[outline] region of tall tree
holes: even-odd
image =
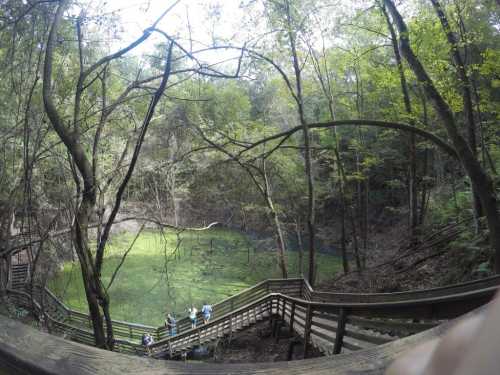
[[[452,111],[450,107],[439,92],[417,56],[415,54],[410,44],[408,28],[397,8],[391,0],[383,0],[399,32],[399,46],[402,53],[417,78],[423,86],[426,94],[429,99],[433,104],[450,139],[457,152],[462,165],[466,171],[481,201],[482,206],[485,211],[488,225],[490,242],[491,246],[495,253],[495,271],[500,274],[500,215],[498,209],[498,201],[492,178],[488,175],[487,171],[483,168],[467,141],[460,133]]]
[[[472,97],[472,87],[465,63],[460,53],[459,44],[456,35],[451,29],[447,16],[439,1],[435,0],[430,0],[433,6],[439,19],[450,46],[452,60],[455,66],[457,75],[462,93],[463,107],[464,114],[467,132],[467,139],[472,152],[476,158],[478,157],[476,135],[476,122],[474,117],[474,113]],[[479,231],[479,217],[484,216],[479,195],[474,184],[472,184],[473,204],[473,211],[475,216],[476,230]]]
[[[416,176],[417,168],[415,135],[413,133],[408,135],[409,167],[409,177],[408,181],[409,203],[409,233],[412,238],[415,234],[415,230],[418,224],[418,207],[417,200],[418,196]],[[415,126],[408,85],[397,41],[397,36],[386,10],[384,6],[381,6],[382,11],[388,27],[393,48],[400,80],[401,88],[405,110],[409,118],[410,125]]]
[[[96,175],[96,156],[89,160],[84,143],[81,137],[82,131],[82,100],[85,90],[89,87],[88,78],[101,67],[122,56],[148,38],[151,33],[149,29],[139,38],[127,47],[111,55],[105,56],[85,70],[83,58],[81,26],[77,20],[77,36],[79,43],[79,74],[75,89],[72,124],[67,125],[54,101],[54,93],[52,87],[53,64],[58,35],[65,10],[71,3],[67,0],[60,0],[57,6],[46,45],[43,78],[43,99],[45,110],[53,128],[65,146],[79,174],[74,174],[75,185],[80,186],[80,176],[83,182],[83,187],[81,191],[81,200],[77,206],[72,228],[73,243],[80,262],[83,282],[93,327],[96,346],[113,350],[114,340],[112,324],[109,307],[109,296],[101,281],[101,272],[106,242],[115,217],[120,205],[123,193],[133,172],[146,134],[156,106],[163,94],[171,71],[171,59],[173,43],[170,43],[161,83],[155,91],[144,119],[127,172],[119,187],[116,197],[115,205],[99,239],[95,256],[90,248],[88,235],[88,227],[93,218],[96,205],[96,197],[99,186]],[[100,131],[105,124],[101,122],[94,137],[94,154],[98,150],[95,146],[99,141]],[[104,110],[109,115],[110,108]],[[131,90],[125,90],[125,95]]]

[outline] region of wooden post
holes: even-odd
[[[335,341],[333,354],[340,354],[342,348],[344,335],[345,333],[345,329],[347,318],[347,311],[345,308],[341,308],[340,310],[337,328]]]
[[[12,288],[12,258],[9,254],[9,256],[7,256],[7,278],[6,287],[8,288]]]
[[[303,358],[307,358],[308,349],[310,338],[311,331],[312,317],[312,310],[311,305],[312,304],[308,303],[306,311],[305,325],[304,328],[304,348],[303,353],[304,351]]]
[[[133,333],[132,328],[129,324],[129,337],[132,338],[133,338]]]
[[[293,334],[294,321],[295,317],[295,301],[292,301],[291,308],[291,312],[289,326],[290,334]]]

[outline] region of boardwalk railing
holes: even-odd
[[[191,350],[194,346],[207,343],[241,330],[265,318],[271,318],[281,330],[285,324],[291,333],[299,334],[303,339],[305,356],[311,344],[326,354],[337,354],[371,347],[431,328],[446,320],[462,315],[488,302],[500,284],[500,276],[477,281],[440,288],[398,293],[360,294],[315,292],[304,279],[273,279],[264,281],[214,305],[212,321],[192,329],[188,317],[178,320],[177,335],[170,337],[164,327],[155,327],[113,320],[113,328],[117,341],[116,350],[128,353],[143,353],[144,349],[140,344],[140,340],[145,331],[157,338],[152,348],[153,353],[173,356]],[[37,288],[33,293],[34,298],[45,310],[54,329],[75,341],[92,345],[91,321],[88,315],[70,309],[57,299],[49,290]],[[10,293],[18,303],[30,303],[30,295],[13,289]]]

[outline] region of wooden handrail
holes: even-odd
[[[500,275],[490,277],[477,280],[440,287],[418,290],[414,290],[401,292],[387,293],[338,293],[315,291],[311,290],[314,300],[326,302],[353,302],[357,301],[368,302],[375,302],[380,301],[384,302],[395,301],[406,301],[424,298],[443,296],[456,293],[452,292],[455,290],[475,291],[479,289],[483,289],[489,286],[497,287],[500,283]]]
[[[212,320],[206,324],[201,325],[179,334],[159,341],[153,344],[151,347],[153,350],[164,347],[167,347],[176,342],[184,339],[194,334],[196,334],[202,331],[207,331],[223,323],[227,322],[231,322],[233,317],[241,314],[248,311],[253,308],[264,303],[273,298],[277,294],[269,294],[255,301],[237,309],[217,318]]]
[[[190,362],[186,363],[175,361],[157,361],[146,358],[139,358],[101,350],[71,342],[57,337],[38,332],[30,327],[4,317],[0,316],[0,367],[8,374],[24,374],[39,375],[44,374],[61,375],[65,374],[80,375],[121,375],[145,373],[156,375],[163,374],[211,374],[226,375],[231,374],[248,375],[258,373],[271,373],[277,375],[292,373],[314,375],[318,374],[341,375],[360,373],[382,374],[389,363],[401,353],[418,344],[440,335],[448,325],[430,330],[406,339],[379,346],[363,351],[339,356],[334,358],[328,357],[316,358],[303,361],[292,361],[285,364],[278,362],[271,363],[221,364],[211,364]]]
[[[330,338],[330,334],[336,334],[332,338],[337,344],[333,352],[338,352],[342,344],[342,338],[339,332],[344,331],[346,322],[363,321],[356,317],[385,318],[450,319],[467,312],[489,301],[500,283],[500,277],[493,277],[482,280],[429,290],[397,293],[400,298],[396,300],[377,301],[386,293],[372,294],[333,293],[315,292],[304,279],[272,279],[261,282],[236,294],[214,305],[213,320],[209,323],[190,330],[190,320],[186,317],[178,321],[179,334],[173,337],[166,337],[165,327],[154,327],[141,324],[118,321],[113,321],[119,340],[126,346],[141,349],[141,345],[128,340],[123,340],[122,337],[139,338],[142,333],[149,332],[159,339],[152,347],[157,351],[172,350],[172,345],[181,344],[176,350],[182,350],[206,337],[210,337],[220,329],[224,332],[228,325],[232,333],[233,323],[248,319],[252,312],[256,316],[255,308],[259,306],[260,310],[271,315],[275,312],[279,314],[280,319],[287,321],[291,330],[298,332],[305,338],[306,345],[317,336]],[[69,322],[82,323],[81,319],[89,319],[87,314],[70,309],[47,289],[43,291],[55,305],[67,315]],[[335,328],[314,319],[338,319],[339,313],[342,318]],[[76,328],[91,336],[91,332],[64,322],[57,323],[71,331]],[[410,331],[419,331],[429,326],[415,324],[415,328],[411,330],[411,323],[405,322],[405,326],[410,326]],[[401,326],[401,322],[390,322],[384,322],[385,326]],[[376,321],[371,320],[366,326],[377,326]],[[324,299],[326,295],[330,301],[317,301],[318,298]],[[313,330],[311,326],[320,327],[323,331]],[[358,300],[365,297],[367,301],[361,302]],[[353,336],[364,337],[354,332]],[[373,338],[375,342],[384,340]],[[285,294],[290,293],[299,297],[292,296]]]

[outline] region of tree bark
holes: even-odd
[[[63,0],[58,4],[48,38],[45,54],[43,84],[43,98],[45,110],[54,129],[65,145],[83,179],[82,199],[77,209],[72,229],[73,241],[81,266],[82,277],[90,314],[93,323],[94,339],[97,347],[110,349],[108,342],[112,347],[113,336],[109,337],[107,342],[104,330],[103,320],[99,305],[99,299],[105,294],[93,264],[93,257],[88,245],[88,233],[87,228],[96,200],[96,189],[91,166],[85,154],[83,147],[76,140],[74,134],[67,129],[52,100],[52,92],[51,85],[53,57],[57,34],[67,2]]]
[[[315,259],[315,204],[314,181],[312,170],[310,143],[310,132],[309,127],[305,119],[302,94],[302,87],[301,70],[296,45],[296,34],[293,30],[292,20],[289,1],[285,0],[285,4],[288,36],[292,56],[296,87],[295,90],[295,97],[297,105],[297,109],[303,134],[304,144],[304,159],[308,193],[308,206],[307,219],[309,250],[309,267],[308,280],[311,286],[314,286],[316,274]]]
[[[418,224],[418,208],[417,199],[418,195],[416,177],[417,166],[416,155],[416,142],[414,133],[410,133],[408,136],[408,145],[409,157],[408,162],[409,166],[408,191],[409,213],[409,232],[410,238],[413,238],[415,234],[415,230]],[[391,37],[391,39],[399,75],[405,110],[410,118],[408,123],[412,126],[415,126],[415,122],[412,116],[413,113],[410,98],[408,87],[401,56],[398,45],[396,33],[384,6],[381,6]]]
[[[265,164],[265,160],[263,160],[262,170],[264,181],[264,190],[265,196],[272,220],[274,221],[277,239],[278,251],[278,257],[280,268],[282,272],[282,276],[284,279],[288,278],[288,273],[287,264],[286,260],[285,253],[286,246],[283,233],[278,215],[271,197],[271,187],[268,179],[267,170]]]
[[[476,158],[478,157],[476,135],[476,125],[474,115],[472,96],[472,89],[471,84],[464,61],[460,53],[457,39],[450,26],[446,15],[441,5],[438,0],[430,0],[441,23],[444,32],[450,45],[452,59],[455,65],[462,92],[463,106],[467,131],[468,142],[472,152]],[[473,210],[475,218],[476,232],[479,230],[479,218],[484,216],[479,195],[475,186],[471,184],[472,188],[473,206]]]
[[[295,224],[295,228],[297,239],[298,249],[298,272],[301,277],[303,277],[303,253],[304,253],[302,240],[301,229],[300,221],[300,217],[296,220]]]
[[[57,7],[48,37],[45,54],[42,91],[45,110],[54,129],[64,144],[83,181],[82,198],[76,210],[72,231],[74,245],[80,262],[83,282],[85,290],[90,314],[93,324],[95,343],[97,347],[112,350],[114,345],[113,331],[109,308],[109,298],[101,280],[100,274],[103,258],[103,253],[110,229],[120,205],[124,190],[133,171],[150,121],[156,105],[163,94],[170,74],[172,42],[169,46],[168,57],[160,86],[153,96],[142,126],[140,135],[135,147],[134,153],[126,175],[119,188],[116,197],[116,201],[109,219],[99,240],[95,260],[89,247],[88,234],[88,227],[96,205],[97,196],[96,168],[96,158],[93,165],[87,158],[84,147],[79,141],[80,107],[86,77],[100,66],[118,58],[141,43],[149,37],[151,31],[145,31],[141,37],[127,47],[113,54],[103,58],[86,70],[83,69],[83,62],[81,44],[81,31],[77,23],[77,35],[79,43],[80,63],[80,72],[76,88],[72,129],[65,125],[53,101],[51,85],[53,57],[58,32],[64,11],[68,4],[68,0],[61,0]],[[78,175],[75,170],[73,175],[77,188],[80,184]],[[94,151],[96,153],[99,135],[94,138]],[[101,118],[98,131],[103,127],[105,118]],[[104,329],[103,315],[106,322],[106,335]],[[165,11],[160,18],[164,16]]]
[[[500,273],[500,216],[498,210],[498,201],[492,179],[482,167],[468,143],[458,130],[453,114],[449,106],[438,92],[435,86],[410,46],[408,34],[408,29],[402,17],[392,1],[393,0],[384,0],[384,1],[399,31],[399,42],[400,50],[419,81],[423,84],[426,95],[433,104],[455,148],[459,158],[481,200],[481,205],[485,211],[489,230],[490,244],[495,253],[495,269],[496,273]]]

